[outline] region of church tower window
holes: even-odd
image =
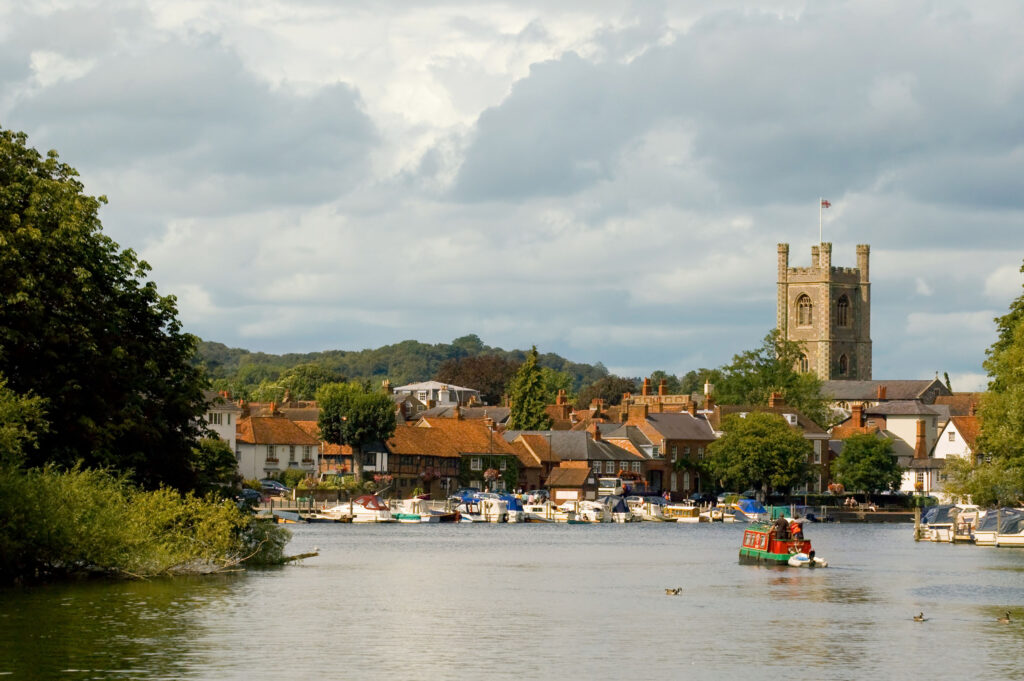
[[[813,307],[809,296],[805,294],[800,296],[797,302],[798,316],[798,326],[810,326],[812,323],[812,311]]]
[[[848,375],[849,371],[849,360],[847,354],[842,354],[839,358],[839,373],[842,377]]]
[[[850,323],[849,320],[849,312],[850,302],[848,296],[844,294],[839,298],[837,305],[837,324],[841,327],[848,327]]]
[[[809,361],[808,357],[803,353],[800,358],[799,367],[800,373],[808,373],[810,368]]]

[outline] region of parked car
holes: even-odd
[[[260,504],[263,499],[263,495],[260,491],[250,488],[243,488],[240,494],[236,497],[236,501],[240,504],[250,505],[251,506]]]
[[[716,495],[709,493],[701,493],[697,492],[690,495],[689,500],[699,504],[710,504],[717,501]]]
[[[260,481],[263,492],[267,494],[284,496],[291,494],[291,489],[279,481],[271,479],[264,479]]]

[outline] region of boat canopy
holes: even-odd
[[[629,513],[630,511],[623,497],[609,497],[609,503],[612,513]]]
[[[1008,519],[1004,518],[1002,525],[999,529],[998,534],[1007,534],[1009,535],[1018,534],[1024,531],[1024,515],[1018,514]]]
[[[737,501],[737,507],[746,514],[763,514],[768,512],[763,505],[758,501],[754,499],[748,499],[744,498]]]
[[[926,524],[937,524],[952,523],[952,518],[949,512],[956,507],[953,505],[938,505],[929,509],[922,518],[922,522]]]
[[[357,504],[366,509],[374,511],[388,510],[388,506],[376,495],[362,495],[353,500],[354,504]]]

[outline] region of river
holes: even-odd
[[[286,567],[210,577],[123,583],[96,582],[0,590],[0,674],[24,679],[459,679],[788,678],[829,679],[917,677],[933,679],[1024,679],[1024,550],[913,542],[911,525],[807,525],[808,536],[831,567],[815,571],[738,565],[742,525],[629,524],[625,525],[298,525],[288,551],[294,554],[319,548],[320,556]],[[995,622],[1008,609],[1014,621],[1007,625]],[[671,587],[683,587],[678,597],[664,594]],[[911,620],[921,610],[927,622]]]

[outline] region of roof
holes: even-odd
[[[686,440],[703,440],[712,441],[716,439],[712,428],[705,418],[693,416],[688,413],[648,413],[647,422],[665,439]]]
[[[236,424],[236,438],[239,443],[252,444],[320,446],[320,439],[311,436],[308,432],[286,417],[280,416],[254,416],[241,419]]]
[[[232,401],[223,394],[212,390],[203,390],[204,401],[209,405],[209,408],[225,412],[242,412],[241,408],[236,402]]]
[[[530,450],[537,458],[540,463],[548,463],[557,462],[561,460],[554,452],[551,447],[548,438],[539,433],[524,433],[514,440],[513,443],[520,442]]]
[[[395,435],[387,441],[388,450],[395,454],[413,454],[446,457],[457,457],[466,454],[503,455],[519,456],[517,452],[499,432],[490,430],[482,420],[470,420],[434,418],[422,419],[415,425],[404,425],[396,427]]]
[[[973,452],[976,448],[976,444],[977,438],[980,433],[980,418],[976,416],[954,416],[950,419],[953,425],[963,438]]]
[[[826,433],[819,425],[792,406],[783,404],[774,406],[762,405],[716,405],[715,418],[717,428],[721,428],[721,421],[727,415],[757,412],[772,413],[782,416],[789,414],[796,416],[797,424],[806,434],[817,435],[825,435]]]
[[[316,421],[319,419],[320,409],[315,407],[303,407],[299,408],[287,407],[279,407],[278,410],[281,414],[294,421]]]
[[[552,470],[546,481],[546,487],[583,487],[591,475],[591,471],[589,468],[575,467],[557,467]]]
[[[941,395],[935,398],[934,406],[944,405],[948,407],[951,416],[969,416],[972,407],[976,408],[980,406],[984,393],[978,392],[956,392],[951,395]]]
[[[453,385],[436,381],[424,381],[426,382],[414,383],[391,388],[394,393],[405,392],[411,392],[425,390],[439,390],[447,388],[450,391],[467,392],[480,393],[477,390],[470,388]]]
[[[603,438],[625,449],[638,455],[643,456],[643,447],[651,447],[653,443],[637,426],[618,424],[600,424],[600,428]]]
[[[936,393],[949,396],[950,392],[938,379],[922,379],[920,380],[834,380],[824,381],[822,387],[822,395],[841,401],[871,401],[878,400],[878,388],[884,385],[886,392],[885,400],[904,400],[921,399],[930,389],[934,389]]]
[[[884,402],[875,406],[863,408],[866,415],[904,416],[927,415],[942,415],[944,410],[935,408],[918,400],[898,400],[896,401]]]
[[[506,422],[510,414],[510,408],[506,407],[482,406],[480,407],[460,407],[461,418],[468,420],[490,418],[497,424],[502,424]],[[418,413],[417,416],[421,418],[453,418],[455,405],[447,405],[430,408]]]
[[[631,461],[644,458],[633,452],[606,441],[595,441],[588,432],[580,431],[506,431],[503,435],[506,440],[513,441],[521,435],[539,435],[550,440],[553,459],[562,461],[571,460]]]

